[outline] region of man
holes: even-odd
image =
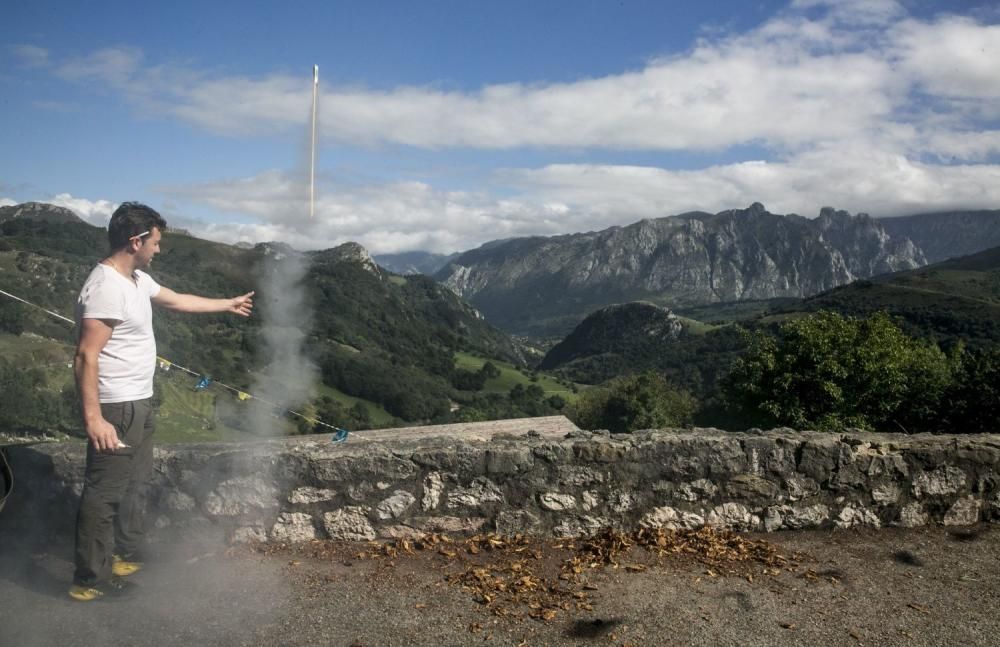
[[[85,481],[77,520],[74,583],[68,594],[78,601],[90,601],[123,588],[122,578],[142,568],[137,555],[143,532],[144,493],[152,472],[153,409],[151,403],[156,356],[151,304],[182,312],[197,313],[227,312],[246,317],[251,313],[253,292],[229,299],[212,299],[178,293],[159,285],[145,272],[158,250],[166,221],[149,206],[127,201],[114,212],[107,228],[111,253],[93,269],[81,290],[75,310],[79,333],[74,368],[88,442]]]

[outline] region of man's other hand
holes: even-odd
[[[108,422],[104,418],[100,418],[87,428],[87,435],[90,442],[99,453],[106,453],[115,451],[120,446],[120,440],[114,427]]]
[[[230,304],[229,311],[240,316],[249,317],[253,307],[252,297],[256,293],[252,291],[241,296],[233,298]]]

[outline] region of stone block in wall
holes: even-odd
[[[583,492],[581,496],[582,501],[581,506],[584,511],[589,511],[593,510],[599,506],[601,502],[599,495],[596,492],[588,490]]]
[[[588,537],[593,535],[602,529],[611,525],[610,521],[604,518],[582,515],[569,518],[563,520],[553,528],[553,534],[557,537]]]
[[[626,491],[612,493],[608,498],[608,509],[618,515],[622,515],[635,508],[636,508],[639,499],[637,495]]]
[[[710,501],[715,495],[719,488],[711,481],[707,479],[698,479],[694,481],[677,485],[674,496],[678,499],[687,502]]]
[[[440,472],[432,472],[424,478],[423,485],[423,496],[421,500],[421,506],[424,511],[432,510],[438,507],[444,488],[444,483],[443,478]]]
[[[670,506],[663,506],[654,509],[640,519],[639,526],[646,528],[687,529],[696,529],[705,525],[704,517],[692,512],[680,511]]]
[[[554,492],[545,492],[540,494],[538,498],[540,507],[546,510],[553,511],[559,511],[574,510],[577,505],[576,499],[573,495]]]
[[[267,542],[267,534],[262,525],[256,524],[239,527],[234,530],[229,537],[229,541],[234,544],[254,542]]]
[[[371,540],[376,537],[376,533],[367,517],[370,510],[366,507],[356,506],[348,506],[332,512],[325,513],[323,519],[324,528],[329,538],[336,540]]]
[[[627,450],[627,444],[619,442],[600,440],[574,442],[572,448],[574,459],[579,462],[608,464],[621,462]]]
[[[487,522],[487,518],[479,517],[436,516],[413,519],[409,524],[425,533],[456,533],[465,534],[475,532],[481,529]]]
[[[876,528],[881,527],[881,521],[875,513],[860,504],[847,504],[840,512],[835,522],[836,527],[841,528],[849,528],[859,526],[875,527]]]
[[[394,519],[399,517],[416,502],[416,497],[410,493],[404,490],[397,490],[389,497],[380,502],[376,507],[375,512],[379,519],[384,520]]]
[[[722,487],[727,497],[732,499],[769,501],[775,500],[780,490],[778,484],[764,477],[752,474],[742,474],[729,479]]]
[[[499,512],[496,518],[495,527],[497,534],[505,536],[512,536],[518,534],[534,534],[540,526],[540,520],[538,516],[527,510],[505,510]]]
[[[797,468],[799,472],[820,484],[825,484],[830,480],[837,467],[841,449],[841,444],[839,437],[831,434],[811,433],[803,442],[799,451],[799,458]]]
[[[416,472],[417,468],[414,463],[393,454],[385,448],[375,447],[365,454],[348,454],[333,456],[322,455],[309,461],[308,472],[311,481],[318,484],[344,487],[349,484],[364,481],[374,483],[380,481],[392,483],[411,478]]]
[[[195,499],[184,492],[177,490],[168,490],[163,492],[160,498],[160,506],[165,509],[175,513],[180,512],[188,512],[194,510],[197,505]]]
[[[931,496],[951,495],[959,492],[965,487],[967,478],[965,471],[950,465],[943,465],[932,471],[918,474],[913,478],[912,487],[912,492],[915,497],[920,498]]]
[[[294,505],[305,505],[334,500],[337,496],[337,491],[326,488],[319,488],[308,486],[295,488],[288,496],[288,502]]]
[[[782,484],[786,493],[786,496],[789,501],[797,501],[818,495],[820,491],[820,486],[814,479],[798,474],[791,474],[783,480]]]
[[[533,463],[533,455],[529,447],[511,446],[487,450],[485,457],[485,468],[486,474],[516,474],[531,470]]]
[[[871,493],[873,501],[882,505],[888,505],[895,504],[899,499],[902,493],[900,487],[894,483],[890,482],[876,485],[871,489]]]
[[[869,477],[876,477],[881,476],[893,479],[901,479],[909,476],[909,469],[903,456],[897,450],[886,454],[884,450],[876,449],[878,453],[872,456],[866,472]]]
[[[503,494],[497,485],[485,477],[478,477],[467,487],[458,487],[447,494],[447,508],[477,508],[484,504],[491,503],[499,503],[503,501]]]
[[[570,465],[564,465],[558,467],[557,474],[557,481],[559,485],[574,487],[587,487],[595,485],[603,484],[606,480],[605,472],[595,468],[586,466]]]
[[[549,463],[559,465],[573,464],[573,451],[572,447],[564,443],[550,442],[546,442],[532,447],[532,453],[534,457]]]
[[[928,524],[929,516],[923,509],[922,504],[914,501],[903,506],[900,512],[899,518],[895,525],[907,528],[918,527]]]
[[[310,541],[316,538],[316,532],[311,515],[297,512],[284,512],[279,514],[275,523],[272,527],[270,534],[271,540],[288,543],[296,543]]]
[[[258,475],[251,475],[232,478],[217,484],[214,490],[207,495],[203,503],[203,508],[210,516],[231,516],[244,515],[253,512],[275,508],[279,505],[277,488],[270,480]]]
[[[761,525],[760,517],[752,513],[750,509],[739,503],[728,502],[715,507],[709,511],[706,520],[707,525],[722,529],[738,531],[751,531],[758,530]]]
[[[789,512],[785,515],[783,527],[790,529],[798,529],[817,528],[821,527],[829,521],[830,513],[828,506],[820,504],[805,506],[791,506]]]
[[[823,504],[815,504],[807,506],[795,506],[789,505],[771,506],[766,509],[763,522],[765,530],[772,531],[783,529],[797,530],[802,529],[817,528],[829,523],[829,507]]]
[[[781,477],[786,477],[796,471],[796,464],[795,460],[797,443],[781,439],[776,439],[768,437],[743,439],[743,448],[747,463],[746,471],[753,474],[766,474]]]
[[[451,443],[446,445],[437,445],[419,448],[413,451],[409,457],[413,464],[427,470],[452,473],[462,480],[470,480],[474,477],[485,473],[485,452],[480,448],[459,444]]]
[[[944,525],[948,526],[971,525],[978,523],[980,519],[980,501],[971,496],[968,496],[957,500],[948,510],[945,515],[943,521]]]

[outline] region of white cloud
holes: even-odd
[[[525,147],[560,149],[715,150],[743,144],[762,144],[781,154],[846,137],[871,135],[906,124],[916,126],[911,144],[932,141],[925,128],[970,130],[969,122],[941,124],[938,113],[920,108],[925,99],[913,93],[930,92],[930,100],[962,100],[964,111],[994,112],[1000,96],[1000,80],[994,61],[1000,60],[1000,27],[948,16],[929,22],[906,18],[899,4],[890,0],[798,0],[788,9],[747,34],[701,41],[688,52],[652,60],[640,69],[567,83],[516,83],[486,86],[475,91],[444,91],[432,87],[404,86],[382,92],[362,87],[321,87],[322,131],[328,139],[366,145],[387,143],[435,149],[451,147],[502,149]],[[302,127],[308,117],[310,87],[307,76],[229,77],[174,64],[143,65],[144,54],[135,48],[108,48],[60,65],[57,72],[65,78],[91,82],[97,79],[123,92],[143,110],[174,116],[211,132],[239,136]]]
[[[89,223],[97,226],[106,227],[112,213],[117,208],[118,204],[110,201],[101,199],[94,201],[84,198],[75,197],[68,193],[61,193],[43,201],[69,209]]]
[[[144,55],[138,48],[105,48],[96,51],[86,56],[69,60],[59,65],[56,71],[57,75],[69,80],[82,81],[88,81],[99,80],[121,89],[127,89],[137,77]]]
[[[927,91],[940,97],[993,100],[1000,99],[1000,70],[997,63],[1000,59],[1000,25],[983,25],[964,17],[946,17],[931,23],[908,20],[899,24],[890,34],[903,71],[912,76]]]
[[[428,148],[467,147],[493,150],[526,147],[557,149],[716,150],[743,144],[764,144],[780,154],[847,137],[875,133],[902,123],[917,125],[914,142],[934,141],[923,132],[924,120],[939,121],[933,112],[914,109],[916,91],[932,93],[931,100],[963,100],[963,110],[996,111],[1000,82],[994,61],[1000,60],[1000,26],[982,24],[968,18],[946,16],[930,22],[910,19],[895,0],[795,0],[790,7],[748,34],[701,41],[688,52],[649,61],[642,69],[567,83],[516,83],[486,86],[475,91],[443,91],[432,87],[404,86],[382,92],[363,87],[321,87],[322,129],[327,139],[366,145],[387,143]],[[91,82],[97,79],[123,92],[143,110],[170,115],[215,133],[237,136],[301,127],[308,117],[308,76],[230,77],[171,63],[144,65],[144,52],[134,48],[107,48],[57,66],[62,77]],[[969,122],[947,125],[956,130],[969,130]]]
[[[28,44],[15,44],[8,47],[20,65],[27,67],[45,67],[49,62],[49,52],[44,48]]]
[[[18,203],[8,198],[0,198],[0,207],[8,206],[12,206]]]
[[[749,161],[693,171],[681,171],[644,167],[577,165],[553,165],[539,169],[510,172],[510,177],[535,199],[562,201],[595,223],[616,221],[618,225],[643,217],[660,217],[692,210],[715,212],[760,201],[775,213],[798,213],[812,218],[823,204],[855,212],[867,212],[879,218],[938,210],[994,207],[1000,203],[1000,165],[966,165],[944,166],[915,162],[901,155],[885,153],[857,144],[805,153],[785,162]]]
[[[240,223],[193,223],[189,227],[195,234],[230,243],[280,240],[300,249],[326,248],[348,241],[359,242],[375,254],[420,249],[438,251],[466,249],[492,239],[543,233],[552,234],[572,230],[576,223],[567,220],[567,209],[561,204],[527,203],[517,200],[498,200],[479,193],[440,190],[420,182],[397,182],[320,193],[314,220],[309,220],[305,187],[280,172],[270,171],[254,177],[186,187],[165,187],[160,189],[173,199],[191,201],[223,211],[250,215],[253,221]]]

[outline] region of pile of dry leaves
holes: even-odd
[[[596,570],[608,568],[626,572],[642,572],[654,566],[662,566],[670,559],[692,559],[704,565],[708,576],[740,576],[752,582],[755,574],[774,575],[795,564],[793,560],[780,554],[768,541],[745,538],[732,532],[706,527],[696,530],[643,529],[628,532],[606,529],[591,537],[556,540],[542,540],[522,535],[507,536],[480,534],[456,540],[443,534],[429,534],[413,539],[399,539],[384,543],[372,542],[362,551],[349,554],[355,559],[378,560],[383,567],[394,567],[398,559],[423,557],[438,561],[448,583],[460,587],[495,616],[511,618],[527,617],[548,621],[555,619],[562,612],[593,609],[591,595],[598,588],[588,576]],[[344,559],[346,545],[334,542],[315,541],[295,548],[300,554],[317,559]],[[273,553],[285,549],[266,544],[257,547],[258,551]]]

